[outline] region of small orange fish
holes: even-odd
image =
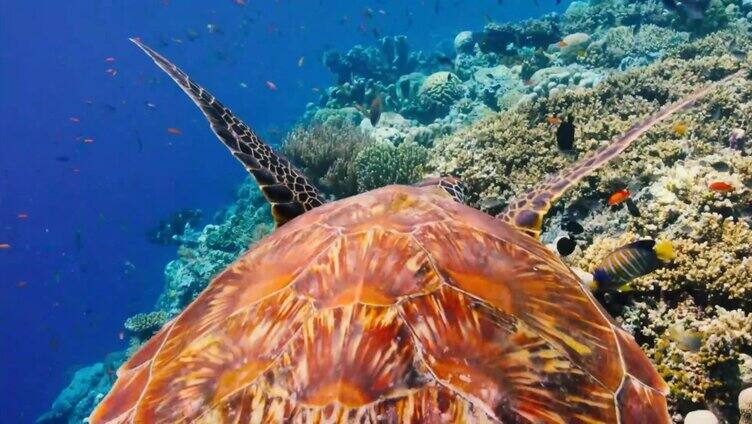
[[[83,142],[87,144],[90,144],[94,142],[94,139],[90,137],[85,137],[87,138],[83,138]]]
[[[725,193],[732,192],[734,189],[733,185],[730,184],[724,181],[714,181],[710,183],[709,182],[708,188],[713,191],[717,192],[721,192]]]
[[[246,5],[246,1],[244,0],[234,0],[235,5],[244,6]]]
[[[70,119],[69,120],[74,123],[78,123],[80,122],[80,118],[73,116],[68,118]]]
[[[277,91],[278,88],[274,82],[270,81],[266,81],[266,86],[269,90],[273,91]]]
[[[627,200],[630,196],[630,192],[626,189],[618,190],[611,194],[607,200],[607,204],[610,206],[614,206],[619,204]]]
[[[0,250],[6,250],[11,248],[11,245],[7,243],[0,243]]]
[[[552,115],[546,117],[546,122],[550,125],[555,126],[561,124],[562,120],[558,117],[554,115]]]
[[[561,48],[568,46],[568,43],[564,40],[562,40],[557,43],[557,45],[560,49]]]
[[[169,127],[168,129],[167,127],[167,132],[170,134],[178,136],[182,135],[182,131],[178,128],[173,127]]]
[[[24,220],[28,219],[29,215],[27,213],[23,212],[19,213],[18,212],[17,216],[20,220]]]
[[[105,62],[110,63],[115,62],[115,58],[111,56],[105,58]]]
[[[688,127],[685,123],[681,122],[677,122],[672,126],[672,130],[676,136],[684,136],[688,131]]]

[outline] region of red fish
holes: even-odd
[[[105,58],[105,62],[110,63],[114,62],[115,60],[115,58],[111,56]]]
[[[610,206],[614,206],[619,204],[627,200],[630,196],[630,192],[626,189],[618,190],[611,194],[607,200],[607,204]]]
[[[726,193],[731,192],[734,190],[734,186],[724,181],[714,181],[710,183],[709,182],[708,188],[713,191]]]
[[[73,116],[68,118],[70,119],[69,120],[74,123],[78,123],[80,122],[80,118]]]
[[[29,215],[27,213],[23,212],[19,213],[18,212],[17,216],[20,220],[24,220],[28,219]]]
[[[169,134],[175,135],[177,136],[182,135],[182,131],[178,128],[172,127],[167,128],[167,130]]]
[[[265,83],[267,88],[272,91],[277,91],[278,87],[277,86],[274,82],[270,81],[266,81],[266,83]]]
[[[6,250],[11,248],[11,245],[8,243],[0,243],[0,250]]]
[[[562,121],[561,118],[558,117],[554,115],[552,116],[548,116],[546,117],[546,121],[549,125],[554,126],[560,125]]]

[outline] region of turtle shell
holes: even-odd
[[[630,335],[616,324],[565,265],[536,240],[483,213],[450,200],[444,191],[434,187],[391,186],[316,208],[284,225],[217,276],[196,300],[152,338],[119,369],[116,384],[89,418],[92,424],[111,422],[159,423],[334,422],[659,423],[669,423],[665,396],[668,388]]]

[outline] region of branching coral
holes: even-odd
[[[355,158],[364,147],[374,140],[356,127],[349,125],[316,125],[308,127],[297,127],[287,136],[281,151],[325,192],[338,198],[346,197],[355,194],[358,188]]]
[[[365,191],[391,184],[409,184],[417,182],[422,178],[425,164],[427,159],[427,149],[414,143],[403,143],[396,147],[389,142],[377,142],[366,147],[359,153],[356,159],[356,164],[358,179],[359,191]]]

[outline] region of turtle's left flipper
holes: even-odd
[[[534,188],[524,195],[512,200],[505,211],[496,216],[535,238],[540,236],[543,218],[556,200],[583,178],[603,166],[626,149],[637,139],[655,125],[676,113],[687,108],[719,86],[742,75],[742,70],[704,87],[676,102],[663,107],[660,111],[633,126],[625,133],[608,144],[585,156],[573,164]]]
[[[430,176],[419,182],[413,185],[417,187],[438,187],[445,191],[451,198],[459,203],[467,204],[467,188],[458,178],[451,176]]]
[[[274,152],[272,148],[259,138],[252,129],[245,124],[204,89],[195,83],[180,69],[158,53],[137,39],[130,39],[153,59],[155,63],[169,75],[202,111],[208,120],[213,131],[223,143],[254,177],[265,197],[271,205],[275,223],[279,226],[313,208],[323,204],[323,199],[316,188],[308,182],[307,178],[286,159]]]

